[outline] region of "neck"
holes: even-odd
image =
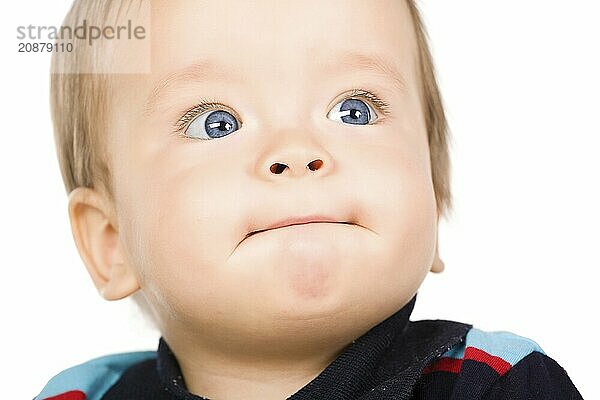
[[[371,381],[370,368],[383,354],[396,333],[403,329],[414,304],[414,298],[405,307],[374,326],[373,321],[358,321],[354,318],[339,318],[297,321],[283,329],[280,323],[277,328],[254,334],[248,332],[209,338],[206,329],[184,329],[180,327],[163,332],[159,347],[158,370],[163,383],[180,399],[185,400],[211,399],[226,400],[248,399],[278,400],[287,398],[295,394],[294,399],[313,399],[317,392],[348,394],[360,392]],[[342,389],[339,380],[340,374],[345,377]]]
[[[197,395],[212,399],[226,400],[249,399],[279,400],[287,398],[309,383],[323,371],[346,347],[347,343],[326,352],[321,351],[311,352],[306,352],[302,358],[291,358],[243,357],[227,352],[202,347],[186,348],[179,349],[175,347],[171,350],[176,354],[184,381],[188,391]]]
[[[281,325],[269,335],[236,334],[229,338],[225,335],[212,338],[198,335],[199,329],[178,329],[165,332],[163,339],[169,350],[178,364],[188,392],[211,399],[227,400],[242,399],[285,399],[313,380],[357,337],[356,326],[340,324],[339,319],[328,322],[321,320],[316,321],[297,323],[284,329]]]

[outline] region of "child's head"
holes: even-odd
[[[437,221],[451,210],[447,126],[423,27],[413,0],[242,1],[236,0],[204,1],[152,1],[151,40],[152,71],[148,74],[53,74],[51,87],[54,128],[61,170],[69,197],[69,214],[78,249],[98,290],[110,301],[136,294],[140,306],[146,301],[163,335],[176,341],[200,332],[205,343],[238,351],[250,342],[262,351],[277,340],[303,345],[350,339],[402,307],[415,293],[429,270],[440,272],[444,267],[436,257]],[[64,24],[73,25],[83,19],[101,21],[103,12],[120,2],[97,1],[94,9],[77,0]],[[332,222],[301,224],[251,234],[288,218],[317,215],[329,218]],[[86,57],[108,57],[101,52],[88,52]],[[123,17],[138,9],[124,6]],[[54,54],[54,66],[64,56]],[[93,62],[80,58],[70,62]]]

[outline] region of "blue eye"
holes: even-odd
[[[213,110],[215,111],[206,112],[195,117],[192,120],[187,127],[184,133],[187,136],[197,139],[209,140],[226,136],[237,130],[239,126],[236,118],[230,113],[224,110]]]
[[[328,114],[328,118],[332,119],[341,117],[341,120],[346,123],[360,125],[366,125],[373,122],[377,119],[377,115],[368,103],[356,98],[349,98],[338,103]]]

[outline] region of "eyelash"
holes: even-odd
[[[208,99],[202,98],[197,105],[187,110],[182,116],[174,125],[173,134],[181,133],[184,137],[186,136],[182,134],[196,117],[209,110],[216,110],[223,109],[232,113],[235,117],[239,119],[237,114],[228,107],[214,99]],[[379,96],[373,92],[356,88],[354,88],[333,104],[337,104],[340,101],[352,98],[360,98],[365,99],[372,103],[376,109],[386,116],[389,116],[390,112],[388,103],[386,102]],[[369,125],[374,125],[380,123],[380,117],[375,122]]]

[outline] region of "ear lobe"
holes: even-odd
[[[137,279],[128,266],[123,263],[119,263],[112,266],[110,270],[110,278],[105,283],[105,285],[99,288],[100,295],[107,300],[118,300],[128,296],[140,289]]]
[[[78,187],[69,194],[69,201],[68,210],[73,237],[81,257],[91,278],[100,294],[107,300],[118,300],[128,296],[140,289],[138,281],[133,269],[126,261],[120,245],[119,234],[113,214],[110,202],[97,191],[93,189],[84,187]]]
[[[440,257],[440,254],[438,250],[439,236],[439,231],[437,231],[435,235],[435,254],[433,258],[433,262],[431,264],[431,272],[438,274],[444,271],[445,266],[444,263]]]
[[[437,241],[436,243],[436,247],[434,259],[432,263],[431,270],[431,272],[438,273],[444,272],[445,266],[444,262],[440,259],[439,255]]]

